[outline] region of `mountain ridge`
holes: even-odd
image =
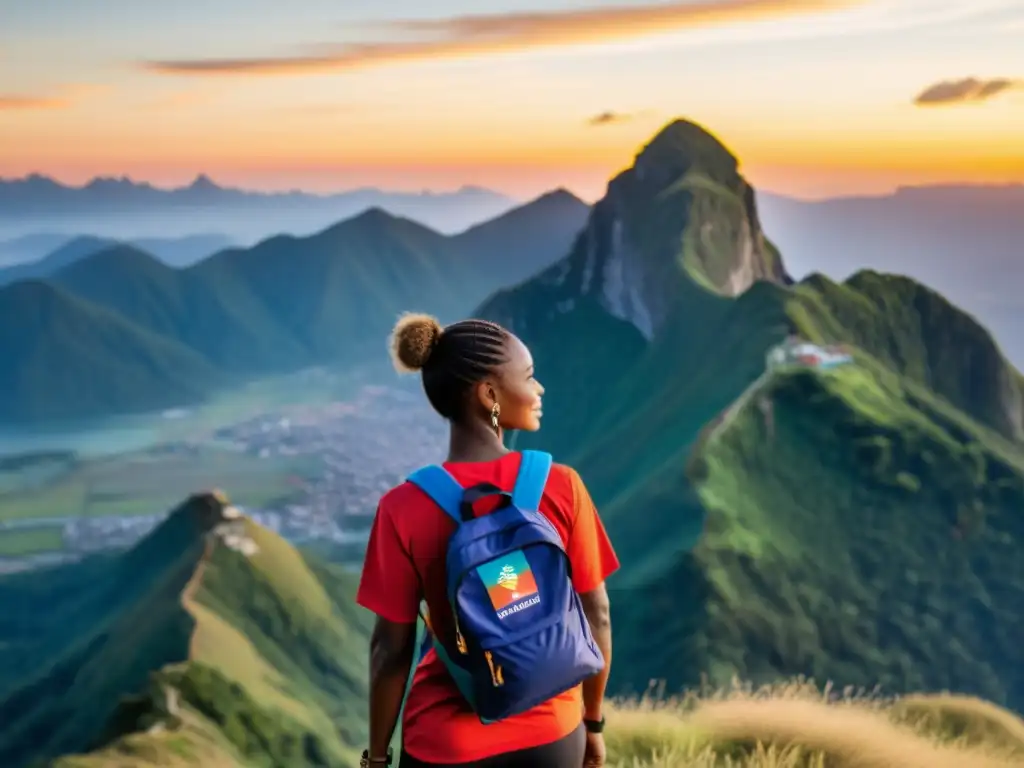
[[[76,644],[56,648],[56,665],[37,664],[38,672],[8,692],[2,703],[5,726],[0,745],[5,767],[20,768],[34,760],[64,756],[55,766],[91,765],[90,753],[113,757],[129,740],[180,741],[221,764],[284,764],[303,757],[306,765],[353,766],[366,735],[362,704],[367,689],[362,661],[369,633],[369,619],[354,607],[352,578],[308,559],[283,540],[240,515],[221,492],[204,492],[191,496],[142,542],[124,554],[91,560],[84,567],[96,571],[92,585],[80,585],[55,594],[53,599],[92,603],[92,612],[78,619],[86,635]],[[42,580],[59,585],[64,570],[82,573],[83,563],[43,573]],[[134,572],[133,584],[120,594],[103,591],[118,582],[120,572]],[[53,705],[52,691],[63,690],[68,704]],[[32,738],[41,729],[50,731],[48,740]],[[0,598],[12,581],[0,582]],[[86,699],[90,707],[74,707]]]
[[[1024,264],[1019,257],[1019,244],[1024,238],[1024,187],[956,186],[903,190],[891,195],[841,198],[818,201],[795,201],[770,194],[758,193],[762,219],[786,257],[787,266],[798,277],[821,271],[834,280],[844,280],[861,268],[908,275],[945,295],[958,306],[974,314],[994,334],[1006,355],[1020,368],[1024,368],[1024,344],[1016,330],[1024,320],[1024,303],[1015,287],[1024,282]]]
[[[0,243],[0,252],[9,251],[4,266],[0,267],[0,286],[20,279],[45,278],[55,270],[77,259],[74,251],[88,252],[120,243],[134,246],[150,253],[170,266],[180,267],[192,264],[216,252],[237,245],[225,236],[207,233],[183,236],[179,238],[165,238],[155,237],[120,240],[116,238],[87,235],[46,235],[30,236]],[[60,257],[67,249],[71,249],[70,258]]]

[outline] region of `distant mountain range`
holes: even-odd
[[[190,186],[167,190],[123,179],[96,179],[82,187],[68,187],[41,175],[18,180],[0,180],[0,268],[38,260],[81,236],[130,243],[173,266],[185,266],[231,245],[248,245],[280,233],[309,235],[374,206],[442,232],[461,232],[512,209],[518,203],[501,194],[467,186],[453,193],[409,194],[366,189],[324,196],[300,192],[263,193],[223,188],[201,175]],[[1024,241],[1024,185],[902,187],[893,194],[804,201],[764,192],[757,193],[762,224],[786,255],[790,270],[799,278],[816,271],[839,281],[864,268],[908,275],[942,292],[976,316],[994,332],[1004,351],[1019,366],[1024,366],[1024,338],[1016,330],[1024,325],[1024,300],[1016,287],[1024,282],[1024,265],[1019,244]],[[47,274],[31,267],[21,274]]]
[[[511,327],[530,347],[546,389],[544,429],[518,436],[517,448],[544,448],[581,471],[621,557],[622,570],[609,582],[616,633],[612,688],[621,692],[657,679],[671,691],[700,684],[727,685],[733,675],[757,685],[796,675],[887,692],[948,690],[976,694],[1024,711],[1024,649],[1015,640],[1024,630],[1024,522],[1024,377],[1006,361],[986,329],[937,293],[909,278],[860,270],[841,284],[814,273],[795,283],[761,226],[761,210],[733,155],[703,128],[681,120],[668,126],[638,153],[634,166],[614,178],[567,256],[528,281],[497,293],[476,312]],[[808,363],[768,370],[767,357],[772,348],[792,336],[809,342],[846,344],[855,362],[827,371]]]
[[[310,233],[371,207],[380,207],[397,216],[412,218],[444,233],[457,232],[510,210],[521,202],[504,195],[481,187],[465,186],[453,192],[431,192],[407,193],[365,188],[323,195],[297,191],[266,193],[223,187],[201,174],[190,185],[169,190],[126,178],[96,178],[81,187],[67,186],[44,175],[35,174],[19,179],[0,179],[0,237],[7,239],[43,232],[87,233],[112,238],[168,237],[199,232],[217,232],[236,241],[252,242],[275,232]]]
[[[0,422],[33,422],[134,412],[194,403],[223,385],[256,376],[318,364],[353,364],[382,359],[381,345],[398,314],[407,309],[430,311],[450,320],[460,317],[495,289],[524,280],[562,255],[585,220],[589,206],[560,189],[456,236],[445,236],[418,223],[373,208],[309,237],[275,236],[249,248],[228,248],[184,269],[171,268],[136,246],[78,239],[34,264],[15,266],[12,281],[0,290],[0,356],[8,362],[0,371]]]

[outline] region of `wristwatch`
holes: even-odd
[[[363,751],[360,762],[360,768],[371,768],[374,766],[391,766],[393,757],[393,753],[390,746],[387,751],[386,757],[371,758],[367,749]]]
[[[591,720],[584,718],[583,721],[584,726],[587,732],[595,734],[600,734],[603,732],[605,724],[605,717],[602,713],[601,721]]]

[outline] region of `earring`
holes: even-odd
[[[492,429],[495,431],[496,435],[500,435],[499,419],[500,411],[499,403],[495,402],[491,410],[491,421]]]

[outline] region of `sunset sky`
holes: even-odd
[[[592,200],[656,130],[676,116],[695,120],[713,131],[740,157],[744,171],[757,187],[804,197],[887,191],[899,184],[957,181],[1024,182],[1024,0],[645,0],[244,0],[176,0],[171,4],[127,0],[0,0],[0,177],[42,172],[76,185],[95,175],[122,175],[163,185],[184,184],[203,171],[220,183],[267,189],[339,190],[368,184],[393,189],[451,189],[466,183],[487,186],[524,198],[561,184]]]

